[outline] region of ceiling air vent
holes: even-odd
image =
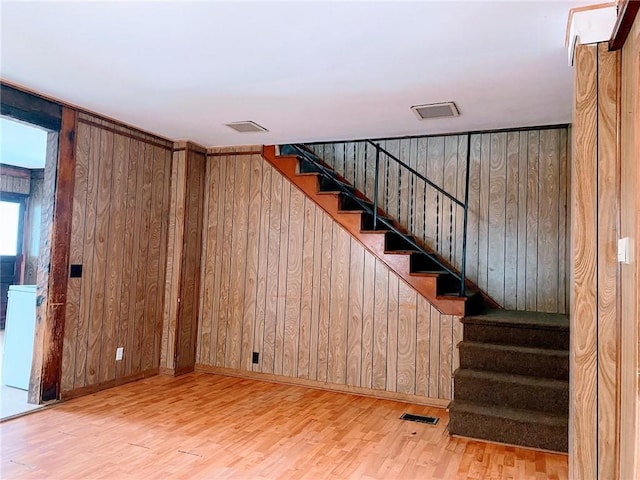
[[[422,120],[434,118],[459,116],[459,111],[454,102],[446,102],[444,103],[437,103],[424,105],[412,106],[411,108],[419,119]]]
[[[234,122],[226,124],[225,125],[240,133],[247,133],[264,132],[269,131],[265,128],[252,121],[241,121],[239,122]]]

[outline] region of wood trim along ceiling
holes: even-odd
[[[621,49],[624,45],[631,31],[640,8],[640,1],[624,0],[618,0],[618,15],[616,23],[613,30],[611,38],[609,42],[609,49],[613,51]]]

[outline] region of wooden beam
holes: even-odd
[[[640,1],[636,0],[620,0],[618,6],[618,16],[609,44],[609,50],[613,51],[621,49],[625,43],[628,36],[632,28],[635,19],[640,8]]]
[[[49,222],[47,235],[42,236],[40,265],[38,277],[37,316],[34,349],[34,358],[29,393],[29,401],[34,404],[58,399],[60,394],[60,383],[69,261],[73,198],[75,174],[75,136],[77,120],[75,110],[64,107],[62,111],[61,128],[59,138],[57,164],[57,173],[55,162],[52,166],[48,161],[45,183],[49,183],[50,192],[53,183],[53,193],[54,203],[52,215],[43,215],[43,222]]]
[[[0,83],[0,114],[46,128],[53,131],[59,131],[61,127],[62,111],[62,106],[59,104],[17,89],[4,83]]]

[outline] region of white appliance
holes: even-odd
[[[8,293],[8,299],[5,329],[5,341],[2,368],[2,384],[28,391],[32,362],[36,313],[36,285],[10,285]]]

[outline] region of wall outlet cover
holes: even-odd
[[[118,361],[122,360],[123,356],[123,347],[118,347],[116,351],[116,361]]]

